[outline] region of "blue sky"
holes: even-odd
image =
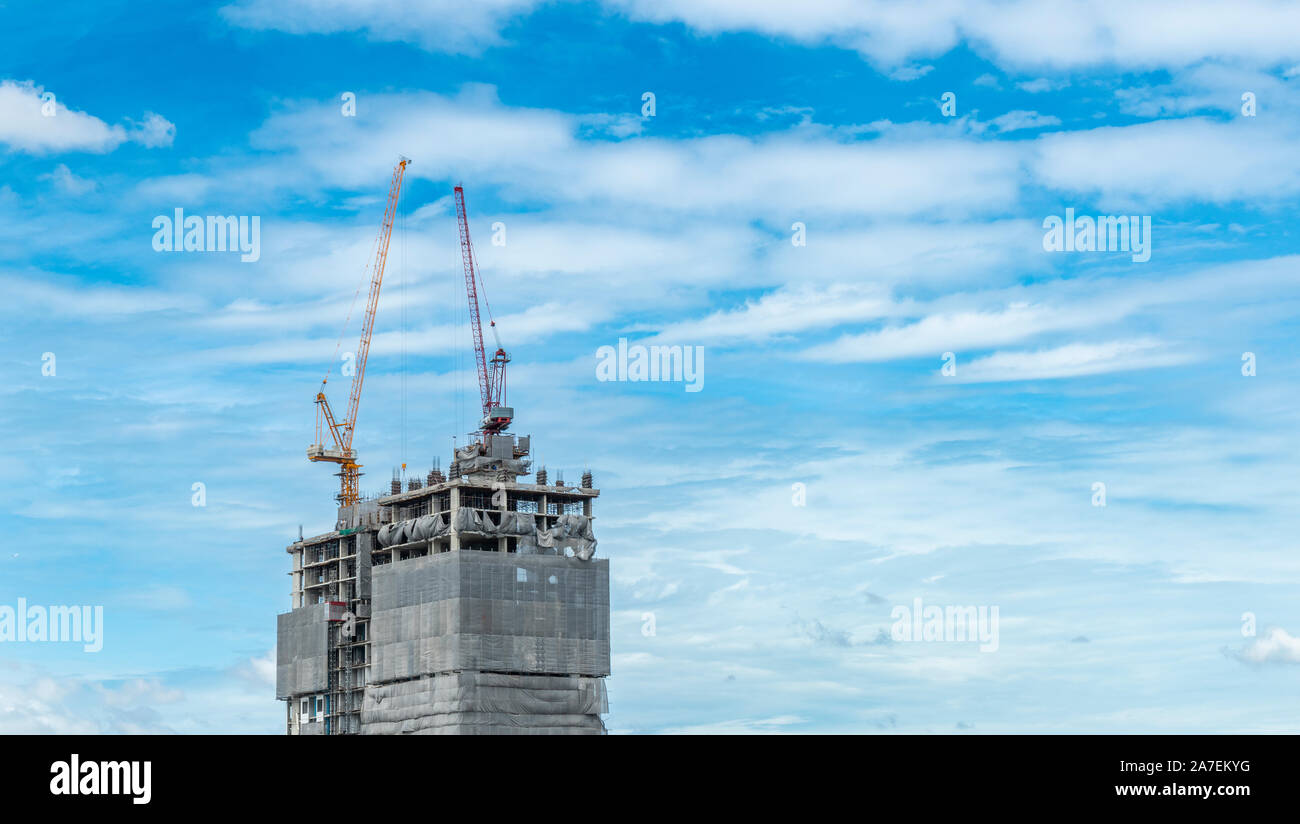
[[[1295,730],[1300,624],[1296,603],[1297,238],[1290,219],[1300,200],[1300,11],[1270,3],[908,3],[585,2],[420,3],[401,10],[359,0],[5,4],[0,86],[0,275],[9,308],[3,332],[0,602],[104,605],[105,646],[0,645],[0,731],[282,731],[284,707],[273,699],[274,615],[288,607],[289,540],[332,527],[335,478],[303,455],[314,436],[314,396],[360,281],[398,154],[412,157],[379,311],[355,443],[376,492],[403,461],[422,475],[470,425],[477,404],[450,187],[464,183],[479,259],[510,364],[510,400],[539,460],[573,480],[588,466],[602,491],[595,530],[612,569],[612,732]],[[620,340],[705,347],[705,386],[596,381],[596,349]],[[259,216],[261,259],[243,264],[236,253],[156,253],[151,220],[173,213]],[[1064,212],[1152,217],[1151,257],[1043,250],[1044,219]],[[1000,646],[891,640],[894,607],[924,603],[999,607]],[[357,116],[342,116],[342,93],[356,94]],[[206,507],[191,505],[193,483],[206,485]],[[505,246],[490,243],[494,222],[506,224]]]

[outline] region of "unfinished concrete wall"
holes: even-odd
[[[608,561],[600,558],[587,561],[568,557],[462,551],[437,554],[375,567],[372,573],[371,684],[462,670],[601,676],[610,674]]]

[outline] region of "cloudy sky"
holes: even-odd
[[[398,155],[413,158],[393,239],[355,441],[375,492],[402,462],[422,475],[472,424],[476,402],[451,187],[464,182],[489,300],[511,363],[510,400],[539,460],[572,481],[588,466],[601,490],[595,530],[612,570],[612,732],[1296,730],[1300,659],[1296,493],[1300,239],[1289,220],[1300,204],[1300,8],[1272,2],[741,2],[737,0],[421,2],[411,9],[367,0],[252,0],[186,4],[113,1],[0,5],[0,282],[3,286],[0,603],[103,605],[104,650],[62,644],[0,643],[0,731],[283,731],[284,707],[272,697],[276,613],[288,608],[289,541],[333,527],[336,478],[303,455],[315,432],[313,400],[354,302]],[[596,380],[596,350],[620,341],[704,347],[704,387]],[[153,219],[185,214],[258,216],[261,254],[155,252]],[[894,639],[894,608],[923,604],[998,607],[999,646]],[[1064,214],[1150,217],[1150,253],[1045,251],[1044,221]],[[356,310],[340,350],[355,348]]]

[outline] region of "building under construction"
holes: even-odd
[[[388,240],[407,159],[401,159],[394,174],[371,275],[371,290],[346,418],[336,420],[322,389],[317,395],[318,439],[308,450],[309,459],[340,464],[341,489],[335,530],[291,543],[290,611],[278,616],[276,697],[286,701],[288,734],[341,734],[448,733],[601,734],[607,706],[604,678],[610,673],[608,561],[594,557],[593,504],[598,494],[589,471],[573,487],[539,469],[530,484],[530,438],[505,433],[514,413],[505,403],[505,365],[510,359],[499,345],[490,361],[483,347],[476,294],[480,289],[460,186],[455,193],[484,415],[470,445],[457,449],[445,475],[435,466],[425,479],[394,480],[387,496],[364,498],[358,493],[359,468],[351,443]]]
[[[278,617],[277,696],[288,701],[287,722],[289,734],[408,733],[601,733],[607,705],[603,678],[610,673],[608,560],[593,558],[592,506],[598,493],[585,473],[581,486],[548,485],[544,469],[532,484],[517,482],[526,462],[528,439],[494,434],[485,449],[460,449],[446,478],[434,470],[423,484],[412,479],[409,489],[341,508],[335,531],[291,543],[291,611]]]

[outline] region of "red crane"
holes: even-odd
[[[371,283],[356,359],[346,419],[337,422],[324,392],[325,378],[316,397],[317,409],[317,442],[307,449],[308,460],[340,463],[341,489],[337,499],[341,506],[353,505],[359,501],[358,485],[361,465],[357,463],[352,444],[358,408],[387,253],[406,165],[412,161],[402,156],[393,172],[386,210],[376,243],[375,256],[371,264]],[[325,448],[322,436],[322,419],[327,426],[335,443],[333,449]]]
[[[480,425],[481,432],[484,436],[504,431],[512,420],[513,410],[506,406],[506,364],[511,360],[500,344],[485,293],[484,302],[488,310],[490,324],[497,347],[490,361],[487,359],[482,335],[478,296],[481,284],[476,265],[470,235],[462,185],[454,189],[465,278],[483,415]]]

